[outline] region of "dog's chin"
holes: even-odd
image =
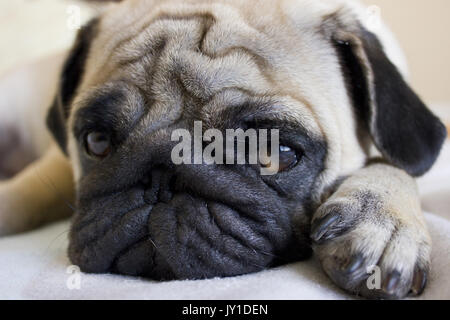
[[[69,256],[72,262],[80,267],[82,271],[92,273],[116,273],[135,276],[142,276],[157,280],[184,279],[199,279],[240,275],[259,271],[271,266],[282,264],[308,257],[312,254],[306,236],[301,244],[302,237],[295,236],[292,227],[292,216],[287,208],[278,201],[272,201],[271,206],[267,206],[267,202],[262,205],[244,206],[237,208],[216,200],[196,196],[186,192],[173,193],[162,201],[152,203],[148,201],[148,191],[144,188],[136,187],[128,191],[90,201],[81,205],[74,218],[70,234]]]

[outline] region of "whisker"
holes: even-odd
[[[158,248],[154,242],[151,238],[151,237],[148,238],[149,240],[155,248],[157,251],[158,249]]]
[[[47,254],[51,247],[61,236],[70,232],[70,229],[67,229],[60,233],[55,237],[53,238],[55,239],[51,240],[49,244],[44,251],[44,256],[47,255]]]
[[[45,185],[51,189],[62,199],[66,206],[72,210],[75,214],[75,205],[65,198],[63,194],[61,194],[56,187],[51,179],[45,173],[44,176],[45,176],[47,181],[44,180],[42,176],[42,175],[36,167],[35,170],[35,171],[40,181]]]

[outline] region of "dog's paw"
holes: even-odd
[[[316,254],[324,270],[334,283],[340,287],[350,292],[367,298],[384,299],[400,299],[405,297],[409,294],[420,295],[425,288],[430,261],[431,242],[427,229],[423,222],[414,215],[402,214],[384,204],[381,198],[369,192],[360,192],[348,197],[337,198],[325,203],[316,213],[312,221],[311,236]]]

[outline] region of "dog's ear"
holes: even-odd
[[[50,108],[47,117],[47,126],[62,150],[67,153],[67,128],[66,123],[70,113],[71,104],[82,78],[84,72],[84,68],[92,40],[95,36],[98,24],[98,19],[93,19],[78,32],[75,42],[63,66],[58,87],[58,91],[53,104]]]
[[[353,101],[356,111],[369,131],[376,146],[386,160],[398,167],[403,169],[413,176],[420,176],[427,172],[435,162],[439,154],[447,133],[445,127],[435,115],[428,109],[417,95],[410,87],[396,67],[388,58],[378,38],[358,23],[351,23],[339,21],[330,24],[329,17],[326,26],[328,35],[335,46],[337,50],[346,80],[349,93]]]

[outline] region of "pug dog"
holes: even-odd
[[[348,292],[370,298],[395,299],[421,294],[425,287],[430,267],[431,240],[421,209],[415,178],[426,173],[436,160],[446,136],[446,129],[408,85],[404,63],[396,42],[382,24],[375,29],[368,23],[364,8],[357,3],[346,0],[182,0],[130,0],[115,3],[81,29],[62,69],[56,97],[48,112],[47,123],[56,143],[37,161],[0,187],[0,230],[3,235],[24,231],[72,214],[68,254],[72,263],[89,273],[115,273],[161,280],[227,277],[257,272],[267,268],[308,258],[314,253],[325,272],[336,285]],[[174,164],[170,155],[175,143],[170,136],[177,128],[192,132],[195,121],[201,121],[204,129],[278,129],[280,134],[279,169],[274,175],[261,175],[258,165]],[[367,285],[368,269],[379,267],[382,282],[376,289]],[[8,158],[11,148],[0,157]]]

